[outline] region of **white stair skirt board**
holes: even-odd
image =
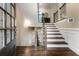
[[[68,45],[64,44],[47,44],[47,47],[68,47]]]
[[[47,32],[47,34],[50,33],[50,34],[57,33],[61,33],[59,32]]]
[[[62,42],[66,40],[63,39],[47,39],[47,42]]]

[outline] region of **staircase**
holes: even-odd
[[[67,47],[67,44],[64,39],[62,35],[57,28],[53,23],[45,23],[46,30],[47,36],[47,48],[51,47],[49,48],[55,47],[59,48],[63,47]]]

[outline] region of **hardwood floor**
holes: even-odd
[[[44,48],[37,48],[37,49],[36,51],[34,47],[16,47],[16,55],[19,56],[77,56],[77,54],[73,52],[73,51],[68,48],[47,48],[47,50],[44,50]]]

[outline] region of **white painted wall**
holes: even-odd
[[[66,7],[67,11],[66,9],[67,16],[68,18],[63,20],[56,23],[55,24],[61,32],[63,35],[65,39],[65,40],[68,44],[69,48],[71,49],[79,55],[79,8],[76,6],[79,6],[79,4],[74,3],[76,4],[72,3],[68,3]],[[71,18],[74,20],[71,22],[69,22],[70,17]]]
[[[37,8],[37,4],[35,3],[28,3],[24,4],[26,3],[22,3],[18,4],[17,2],[16,7],[16,27],[17,25],[16,29],[17,27],[16,36],[16,45],[19,46],[31,46],[32,45],[32,41],[33,37],[32,38],[33,34],[32,36],[33,32],[33,30],[30,30],[28,27],[24,26],[25,20],[28,20],[31,24],[32,25],[38,25],[38,21]]]

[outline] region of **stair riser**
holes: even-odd
[[[68,46],[64,44],[65,45],[58,45],[60,44],[56,45],[58,44],[54,45],[55,44],[51,45],[53,44],[47,44],[47,48],[58,47],[68,47]]]
[[[45,25],[48,27],[55,27],[57,26],[51,25]]]
[[[62,35],[47,35],[47,37],[62,37]]]
[[[61,39],[57,40],[59,39],[54,39],[50,40],[52,39],[47,39],[47,42],[64,42],[66,40]]]
[[[47,34],[51,34],[58,33],[59,34],[61,32],[47,32]]]

